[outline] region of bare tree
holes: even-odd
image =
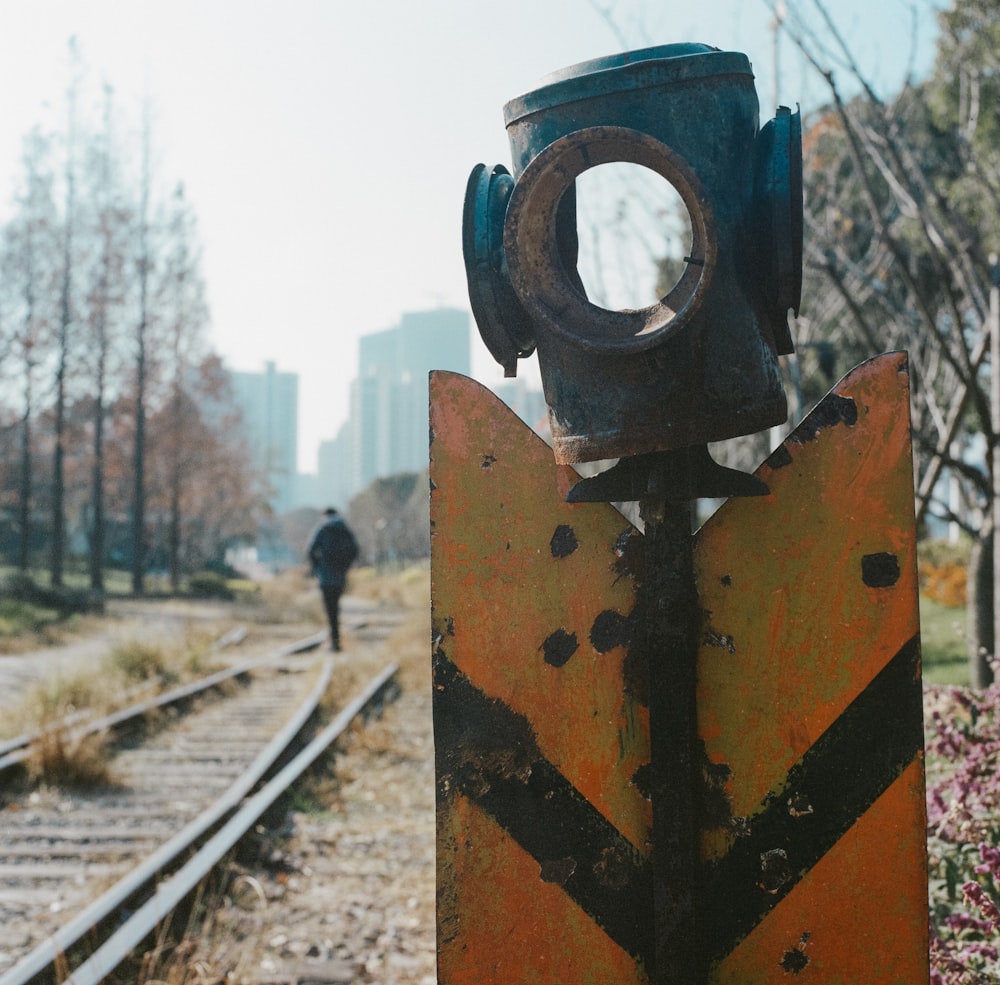
[[[1000,135],[994,122],[986,133],[978,110],[983,92],[998,96],[994,53],[977,58],[983,34],[1000,39],[1000,9],[984,0],[958,0],[940,18],[942,33],[933,75],[921,84],[908,83],[888,102],[879,97],[854,61],[824,3],[813,0],[824,38],[800,21],[786,21],[786,27],[826,83],[831,102],[811,123],[806,140],[807,262],[805,329],[852,354],[898,348],[910,351],[918,523],[934,517],[962,526],[975,541],[969,583],[980,586],[970,606],[970,653],[973,684],[985,684],[989,674],[984,654],[992,654],[993,590],[984,583],[985,541],[992,543],[993,457],[996,440],[990,407],[989,325],[990,251],[996,249],[1000,193]],[[846,100],[832,66],[837,60],[860,94]]]
[[[198,361],[202,346],[204,328],[208,318],[193,214],[185,199],[183,185],[178,185],[174,194],[171,214],[167,222],[167,246],[164,261],[164,282],[161,288],[161,315],[170,338],[170,394],[167,412],[168,428],[165,444],[169,458],[169,470],[166,478],[169,491],[168,522],[168,564],[171,586],[176,591],[180,586],[182,570],[181,551],[183,516],[183,497],[185,478],[191,474],[192,460],[205,450],[198,448],[190,423],[189,374]]]
[[[1,284],[4,291],[10,368],[16,372],[17,401],[19,405],[19,472],[17,502],[18,566],[23,573],[29,569],[35,492],[34,469],[34,432],[39,400],[38,391],[40,366],[44,363],[51,340],[58,234],[58,222],[53,196],[53,174],[51,168],[51,139],[36,128],[26,138],[22,157],[23,179],[15,204],[15,214],[4,230]]]
[[[69,368],[71,333],[73,322],[74,238],[76,222],[76,174],[77,102],[80,88],[79,61],[75,38],[71,38],[69,44],[71,76],[67,92],[67,123],[65,139],[64,204],[62,227],[62,250],[60,308],[55,356],[55,410],[54,414],[50,580],[54,587],[62,586],[65,548],[65,463],[67,375]]]
[[[140,198],[137,216],[137,248],[135,260],[138,295],[138,310],[135,328],[134,397],[134,435],[132,473],[133,482],[131,512],[132,534],[132,590],[137,595],[143,595],[146,560],[146,492],[145,477],[148,352],[148,339],[150,327],[149,290],[154,260],[150,226],[150,202],[152,186],[149,106],[145,112],[142,139],[142,170],[140,182]]]

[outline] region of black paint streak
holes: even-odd
[[[649,968],[653,949],[651,865],[540,753],[530,723],[501,702],[484,694],[438,650],[434,662],[434,711],[438,812],[447,811],[455,795],[465,796],[496,821],[540,866],[540,877],[558,884],[621,948]]]
[[[698,917],[698,825],[700,782],[695,704],[696,667],[701,631],[702,612],[698,603],[694,571],[690,504],[675,502],[651,491],[640,502],[640,514],[644,521],[645,569],[638,587],[634,612],[635,632],[629,653],[645,653],[647,658],[653,828],[653,896],[655,937],[654,982],[661,985],[671,982],[702,982],[702,925]]]
[[[465,714],[443,715],[437,701],[445,688],[451,687],[456,698],[473,687],[438,648],[433,658],[435,690],[434,720],[437,776],[439,785],[454,779],[469,796],[486,794],[496,781],[514,778],[527,779],[535,761],[541,757],[533,728],[527,719],[513,712],[500,700],[488,698],[477,691],[475,719]]]
[[[793,431],[787,440],[797,443],[816,440],[821,431],[839,424],[854,426],[858,419],[857,405],[853,399],[831,392],[816,407]]]
[[[579,543],[573,529],[569,525],[561,524],[555,530],[550,541],[550,550],[553,557],[559,559],[568,557],[578,549]]]
[[[609,609],[602,612],[597,616],[592,626],[589,638],[596,651],[603,654],[608,652],[617,646],[626,645],[630,642],[632,634],[632,624],[630,618],[621,614],[614,610]]]
[[[564,628],[560,628],[548,636],[539,649],[543,651],[545,662],[557,668],[565,665],[577,650],[579,646],[576,634],[567,632]]]
[[[919,675],[919,636],[910,640],[791,769],[783,793],[766,801],[748,821],[748,834],[737,841],[725,856],[704,866],[705,925],[713,929],[707,938],[711,960],[720,960],[746,937],[875,802],[923,748],[921,687]],[[776,852],[782,852],[788,866],[784,868]]]
[[[897,556],[890,553],[876,553],[863,556],[862,561],[862,578],[865,585],[872,588],[885,588],[894,586],[900,578],[900,569]]]

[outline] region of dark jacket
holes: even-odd
[[[343,588],[346,580],[346,572],[358,555],[358,545],[353,534],[339,515],[334,515],[319,525],[311,536],[308,548],[308,555],[312,568],[312,573],[317,577],[321,588]]]

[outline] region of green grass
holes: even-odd
[[[921,640],[924,682],[934,684],[949,684],[967,686],[969,682],[968,659],[966,647],[965,624],[966,616],[965,609],[946,606],[936,601],[920,596]]]
[[[115,595],[126,595],[131,593],[131,573],[122,569],[105,568],[103,574],[106,594]],[[90,588],[90,575],[83,564],[68,561],[63,573],[64,585],[70,589],[85,590]],[[26,573],[36,584],[47,586],[51,583],[48,568],[33,567]],[[0,565],[0,583],[6,582],[9,577],[19,574],[19,569],[10,565]]]
[[[0,636],[16,636],[26,633],[38,632],[60,620],[60,615],[56,610],[13,599],[0,599]]]

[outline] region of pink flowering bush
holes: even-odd
[[[980,694],[963,688],[931,688],[927,690],[928,844],[930,868],[931,985],[995,985],[1000,979],[1000,766],[1000,685],[995,684]]]

